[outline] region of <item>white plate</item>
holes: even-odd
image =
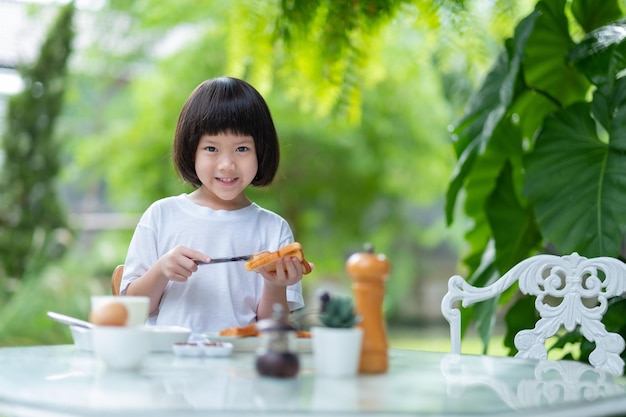
[[[204,333],[203,335],[207,341],[213,342],[232,343],[234,352],[254,352],[260,345],[260,337],[247,337],[225,336],[220,336],[218,332],[213,333],[209,332],[210,333]],[[311,338],[297,338],[296,341],[295,351],[298,353],[311,353],[312,351]]]
[[[174,326],[146,326],[147,329],[151,331],[151,352],[171,352],[173,343],[183,342],[187,342],[191,334],[190,329],[184,327]],[[92,337],[91,330],[86,328],[75,326],[70,326],[71,333],[75,344],[80,350],[93,351],[92,342]]]

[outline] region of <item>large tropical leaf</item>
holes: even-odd
[[[576,71],[574,65],[568,65],[565,57],[574,44],[569,34],[568,22],[564,12],[565,0],[545,0],[537,3],[536,10],[538,14],[534,29],[527,42],[524,61],[524,75],[527,85],[531,88],[541,92],[551,98],[563,107],[584,98],[589,86],[584,76]]]
[[[595,0],[573,0],[571,7],[572,13],[585,32],[588,33],[599,27],[607,24],[621,18],[623,14],[619,6],[619,0],[605,0],[601,1]]]
[[[522,141],[519,126],[511,122],[511,116],[500,121],[493,133],[487,148],[483,154],[479,155],[471,171],[467,177],[466,185],[467,197],[464,205],[466,214],[473,220],[474,224],[472,230],[466,234],[466,239],[470,245],[471,250],[470,257],[475,251],[478,255],[484,251],[488,242],[495,237],[496,251],[500,250],[498,246],[510,242],[511,224],[511,217],[507,217],[507,213],[497,219],[488,219],[488,214],[491,209],[497,213],[499,206],[496,201],[490,202],[489,199],[496,193],[498,188],[503,186],[498,181],[505,166],[515,166],[517,174],[521,172],[521,161]],[[513,195],[520,194],[522,180],[518,178],[516,186],[512,181],[510,191]],[[472,268],[476,262],[467,264]],[[519,200],[514,195],[512,199]],[[514,176],[519,177],[520,173]]]
[[[621,79],[616,82],[615,90],[609,98],[598,93],[594,97],[593,107],[615,109],[607,127],[608,143],[598,137],[598,128],[591,114],[592,104],[579,103],[554,114],[548,118],[527,161],[526,196],[536,205],[536,216],[544,237],[563,253],[577,251],[587,256],[615,256],[619,254],[626,214],[623,209],[626,205],[626,172],[623,168],[626,162],[624,130],[626,121],[625,99],[626,79]]]
[[[500,121],[506,114],[513,99],[524,49],[528,38],[532,32],[538,13],[533,13],[521,21],[516,29],[513,42],[509,44],[506,52],[502,54],[494,68],[470,103],[468,112],[454,129],[455,140],[454,145],[458,160],[455,170],[450,181],[446,196],[446,217],[448,224],[452,224],[454,208],[458,194],[465,182],[467,176],[473,168],[477,155],[485,151],[492,133]]]
[[[500,176],[496,189],[489,199],[486,208],[487,215],[493,232],[496,250],[496,264],[499,271],[505,272],[527,256],[541,241],[541,235],[538,230],[532,211],[516,194],[511,165],[507,163]]]

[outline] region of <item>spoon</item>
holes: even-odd
[[[92,323],[76,318],[62,314],[48,311],[47,314],[48,317],[56,321],[72,326],[76,326],[86,328],[93,328],[94,326]]]

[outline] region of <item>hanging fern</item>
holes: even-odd
[[[289,95],[307,111],[314,111],[320,115],[337,114],[346,115],[352,121],[360,120],[362,82],[366,75],[368,50],[375,41],[380,27],[391,19],[403,0],[338,1],[332,0],[283,0],[279,2],[241,0],[233,3],[228,31],[229,41],[228,71],[231,75],[245,77],[262,91],[271,86],[277,68],[281,77],[292,80]]]

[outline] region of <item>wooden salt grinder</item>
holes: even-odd
[[[346,270],[353,280],[352,287],[355,299],[355,308],[361,319],[359,325],[363,330],[363,339],[359,367],[359,373],[385,373],[388,368],[388,346],[385,321],[383,315],[383,301],[385,290],[385,282],[391,271],[391,266],[384,254],[375,254],[372,244],[365,244],[365,252],[357,252],[351,255],[346,262]]]

